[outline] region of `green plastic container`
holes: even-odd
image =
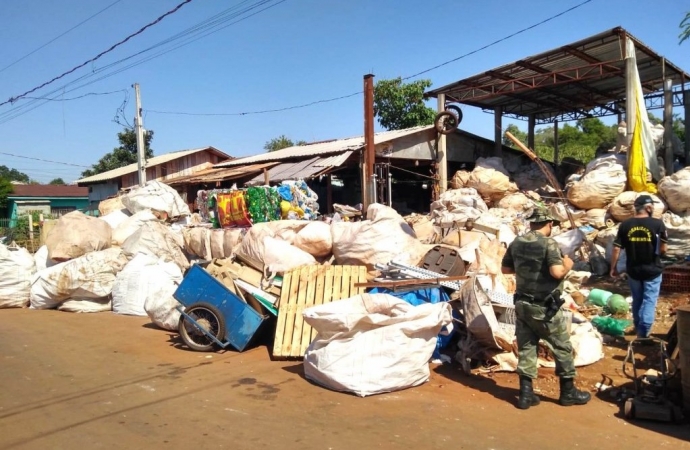
[[[592,289],[588,297],[588,301],[596,306],[603,307],[607,306],[607,302],[608,298],[614,294],[612,292],[599,289]]]
[[[629,310],[629,305],[625,298],[621,295],[617,294],[612,294],[607,300],[607,307],[609,311],[613,314],[627,314]]]

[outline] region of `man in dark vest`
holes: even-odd
[[[538,405],[541,400],[534,394],[532,381],[537,375],[538,341],[542,339],[551,345],[556,362],[556,373],[560,378],[560,392],[559,403],[565,406],[586,404],[592,398],[589,393],[577,390],[574,384],[575,370],[572,345],[567,330],[566,319],[560,308],[563,302],[560,298],[560,286],[563,279],[572,267],[573,261],[567,256],[563,256],[557,244],[550,236],[554,221],[553,217],[544,208],[537,208],[528,219],[530,223],[530,231],[514,240],[507,250],[502,262],[502,272],[507,274],[514,273],[516,277],[515,309],[516,317],[516,336],[518,348],[518,372],[520,384],[519,397],[517,407],[523,409]]]

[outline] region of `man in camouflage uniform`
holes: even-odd
[[[530,231],[514,240],[507,250],[502,262],[502,271],[507,274],[514,273],[516,277],[515,309],[516,317],[516,337],[518,348],[518,371],[520,382],[518,408],[523,409],[538,405],[540,400],[533,392],[532,380],[537,378],[537,363],[538,343],[541,338],[551,345],[556,362],[556,373],[560,378],[560,392],[559,403],[565,406],[587,403],[591,397],[589,393],[577,390],[574,385],[575,370],[572,345],[566,327],[565,316],[561,310],[549,312],[549,303],[560,298],[559,288],[562,280],[572,267],[573,261],[567,256],[563,257],[557,243],[550,236],[554,220],[544,208],[536,208],[534,212],[528,219],[530,223]]]

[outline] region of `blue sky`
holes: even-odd
[[[200,113],[234,113],[286,107],[349,94],[361,90],[363,74],[372,73],[379,79],[410,75],[456,57],[579,4],[582,0],[467,1],[413,0],[287,0],[249,18],[174,51],[71,92],[80,82],[63,87],[83,76],[82,84],[109,73],[105,66],[170,37],[233,6],[248,6],[260,0],[194,0],[171,16],[94,62],[30,96],[61,95],[68,99],[85,94],[127,90],[126,118],[131,124],[134,111],[132,83],[140,82],[143,110],[178,111]],[[421,76],[432,80],[436,87],[621,25],[678,66],[690,71],[690,42],[678,46],[678,25],[690,4],[677,0],[595,0],[563,16],[471,56]],[[283,133],[294,140],[315,141],[363,134],[362,96],[279,113],[236,116],[179,116],[146,112],[144,126],[155,131],[153,146],[156,155],[186,148],[212,145],[236,157],[260,153],[265,142]],[[28,99],[0,107],[0,152],[89,166],[117,145],[116,134],[123,128],[112,121],[125,96],[124,91],[63,102],[29,103]],[[182,0],[120,0],[101,14],[0,73],[0,102],[22,93],[86,61],[178,4]],[[0,3],[0,70],[109,5],[116,0],[6,0]],[[83,168],[0,155],[0,164],[14,167],[43,182],[59,176],[69,182],[78,178]],[[493,116],[467,106],[462,128],[485,137],[493,138]],[[23,115],[8,120],[16,106]],[[280,1],[271,0],[262,9]]]

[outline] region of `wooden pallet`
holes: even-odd
[[[302,312],[309,307],[351,297],[365,292],[365,287],[356,287],[355,283],[366,283],[367,270],[365,266],[307,266],[292,271],[285,274],[283,279],[273,351],[273,357],[281,359],[303,357],[307,348],[316,335],[316,331],[303,320]]]

